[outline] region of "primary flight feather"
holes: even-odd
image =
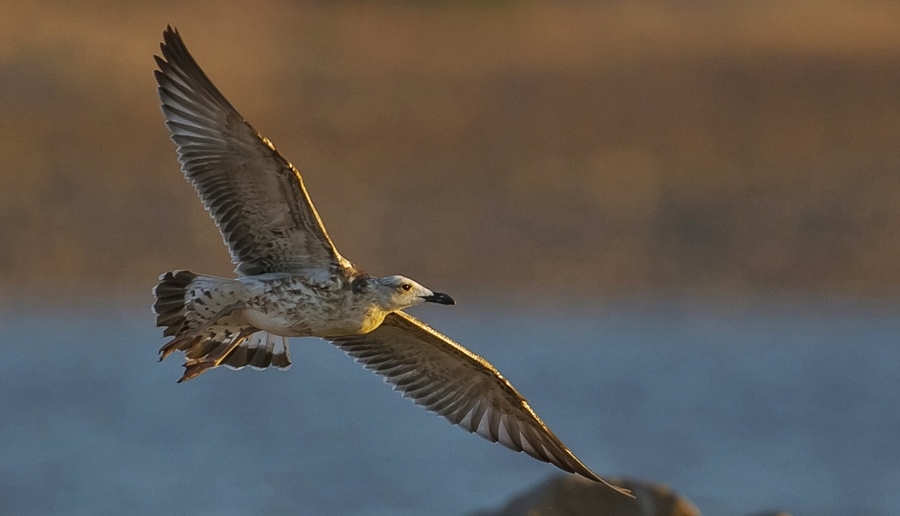
[[[163,113],[183,171],[216,223],[236,265],[237,279],[205,276],[182,270],[164,273],[154,291],[157,323],[171,339],[160,350],[160,360],[177,350],[185,354],[185,371],[179,383],[218,366],[286,369],[291,365],[287,337],[319,337],[330,341],[420,405],[485,438],[628,494],[627,490],[610,485],[585,466],[538,417],[517,390],[488,362],[401,310],[425,302],[455,304],[451,296],[431,290],[404,276],[372,277],[339,255],[314,207],[298,170],[243,118],[211,82],[188,51],[178,32],[169,27],[165,32],[155,73]]]

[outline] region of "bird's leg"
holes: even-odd
[[[176,382],[179,383],[195,378],[207,370],[217,367],[222,364],[243,341],[258,330],[252,327],[241,328],[239,333],[231,339],[227,345],[220,346],[219,349],[198,359],[190,359],[186,361],[184,365],[185,369],[183,376]]]
[[[203,333],[219,322],[222,318],[227,316],[237,310],[247,306],[242,302],[230,304],[224,307],[214,316],[200,326],[174,338],[163,346],[159,351],[160,356],[159,361],[163,360],[173,352],[179,350],[184,351],[188,351],[204,337]]]

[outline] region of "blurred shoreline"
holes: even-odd
[[[440,285],[457,299],[457,307],[418,307],[408,310],[414,315],[427,321],[431,318],[455,320],[462,323],[486,311],[506,317],[521,317],[539,320],[543,317],[559,318],[564,315],[575,320],[621,314],[638,317],[643,312],[667,312],[688,320],[695,314],[714,314],[720,317],[757,315],[763,317],[778,315],[789,317],[793,314],[800,317],[885,317],[900,313],[900,295],[884,295],[833,293],[811,293],[807,290],[748,291],[704,290],[660,290],[645,292],[605,292],[593,295],[549,289],[545,291],[517,288],[506,291],[495,289],[480,289],[458,285]],[[152,304],[153,298],[149,290],[145,293],[131,289],[120,290],[48,289],[34,288],[0,296],[0,329],[4,317],[32,316],[37,313],[50,312],[65,317],[92,317],[105,314],[127,317],[145,315],[149,325],[153,322]]]
[[[437,284],[611,296],[664,292],[795,292],[879,299],[900,297],[900,5],[886,2],[781,2],[496,2],[487,7],[467,2],[326,3],[269,1],[247,6],[237,2],[129,3],[126,10],[101,1],[77,5],[35,1],[4,7],[0,22],[0,194],[0,295],[16,297],[21,292],[148,291],[159,272],[179,268],[229,276],[231,268],[216,229],[181,176],[160,115],[151,74],[161,30],[168,22],[178,27],[201,64],[239,110],[299,167],[329,231],[343,253],[374,274],[402,273]]]

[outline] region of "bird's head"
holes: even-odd
[[[402,310],[408,307],[426,302],[430,302],[448,305],[454,305],[455,301],[447,294],[432,291],[412,280],[403,276],[395,275],[376,279],[375,290],[377,298],[383,309],[390,311]]]

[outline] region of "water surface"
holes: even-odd
[[[410,403],[330,345],[312,338],[292,341],[293,368],[288,373],[216,370],[183,385],[174,384],[181,371],[177,358],[158,364],[155,353],[162,342],[149,311],[126,304],[48,313],[8,306],[0,316],[0,513],[79,515],[112,514],[234,514],[459,515],[503,503],[508,497],[554,473],[554,468],[461,431]],[[673,300],[579,308],[573,313],[561,307],[499,310],[469,300],[469,307],[416,309],[420,316],[493,362],[529,399],[534,409],[583,461],[600,474],[634,476],[666,483],[695,502],[705,514],[731,516],[778,508],[799,516],[900,514],[900,345],[900,316],[885,308],[830,302],[773,302],[762,299],[730,305]]]

